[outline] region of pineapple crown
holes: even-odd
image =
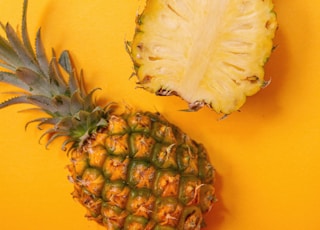
[[[36,36],[35,49],[32,47],[28,33],[27,26],[27,10],[28,0],[24,0],[21,30],[21,34],[14,30],[12,26],[8,23],[5,25],[0,23],[7,38],[0,36],[0,66],[3,71],[0,71],[0,81],[17,87],[23,90],[22,92],[15,92],[16,96],[0,104],[0,109],[9,106],[22,103],[26,104],[30,104],[50,116],[41,117],[28,122],[26,126],[37,121],[39,130],[45,125],[50,125],[51,128],[47,129],[43,134],[40,139],[45,136],[49,136],[46,146],[59,137],[67,137],[63,143],[61,148],[66,149],[68,144],[71,143],[70,150],[80,147],[92,131],[93,133],[98,127],[106,125],[106,119],[108,112],[112,106],[101,108],[95,105],[93,98],[93,94],[97,89],[87,92],[84,85],[82,70],[79,77],[68,51],[63,51],[58,60],[53,49],[50,62],[47,58],[41,37],[40,28]]]

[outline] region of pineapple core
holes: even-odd
[[[213,0],[183,0],[179,1],[157,0],[148,0],[145,9],[137,18],[137,27],[133,40],[130,44],[129,51],[135,66],[135,73],[138,78],[138,84],[143,88],[158,95],[178,95],[189,103],[189,110],[197,110],[204,106],[208,106],[219,113],[229,114],[237,110],[245,103],[246,97],[254,94],[266,84],[264,77],[264,66],[273,49],[273,40],[277,25],[276,16],[273,10],[272,0],[227,0],[223,1]]]

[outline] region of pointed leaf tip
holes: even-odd
[[[69,73],[69,74],[73,72],[73,68],[69,52],[66,50],[64,50],[61,54],[59,58],[59,63],[64,70],[68,73]]]

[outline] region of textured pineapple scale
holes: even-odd
[[[110,116],[107,126],[91,136],[83,147],[76,151],[72,152],[71,163],[68,167],[70,171],[70,181],[74,183],[74,189],[73,196],[88,210],[88,217],[103,225],[108,229],[150,229],[162,230],[181,229],[190,230],[200,229],[204,223],[203,216],[210,211],[216,199],[214,185],[215,171],[209,161],[207,152],[202,145],[192,140],[177,127],[169,123],[161,116],[157,114],[137,112],[137,113]]]

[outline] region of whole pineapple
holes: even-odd
[[[264,80],[264,66],[272,52],[274,35],[277,27],[276,17],[273,8],[272,0],[231,0],[227,1],[215,0],[147,0],[144,11],[136,18],[136,31],[132,42],[128,42],[128,51],[133,61],[138,82],[140,87],[158,95],[178,95],[189,103],[189,111],[196,111],[205,105],[220,113],[229,114],[237,110],[245,103],[246,97],[254,94],[265,86],[268,82]]]
[[[94,90],[90,92],[86,92],[82,75],[78,76],[68,52],[64,51],[58,60],[53,51],[52,58],[48,61],[41,39],[40,31],[36,37],[35,52],[30,42],[27,30],[26,14],[28,1],[24,1],[21,35],[16,32],[10,24],[0,26],[5,30],[6,37],[0,37],[0,81],[13,85],[23,90],[14,97],[0,104],[0,109],[19,103],[25,103],[36,107],[46,114],[29,122],[37,122],[39,127],[51,127],[44,132],[43,136],[48,136],[47,145],[59,137],[66,137],[61,147],[68,150],[71,162],[68,166],[70,173],[69,179],[74,185],[73,195],[87,210],[87,216],[109,229],[128,229],[132,230],[145,229],[165,230],[176,229],[199,229],[204,225],[203,214],[210,210],[215,200],[214,177],[214,169],[209,161],[207,153],[203,146],[193,140],[177,127],[170,123],[157,113],[125,110],[121,112],[120,105],[113,103],[103,106],[97,105],[93,99]]]

